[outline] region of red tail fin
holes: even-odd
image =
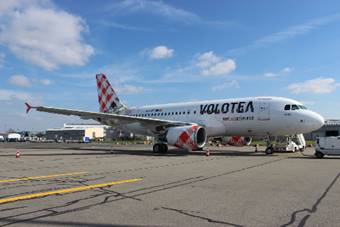
[[[97,74],[96,76],[97,84],[98,96],[98,100],[100,107],[100,111],[103,112],[113,112],[123,107],[118,98],[111,85],[104,74]]]

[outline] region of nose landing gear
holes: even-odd
[[[267,136],[266,138],[266,142],[267,146],[265,150],[265,154],[270,155],[274,153],[274,146],[273,144],[270,136]]]
[[[274,150],[273,145],[271,144],[268,146],[267,147],[265,150],[265,152],[268,156],[269,155],[273,154]]]

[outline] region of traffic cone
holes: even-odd
[[[205,154],[207,155],[205,156],[210,156],[210,151],[211,150],[207,149]]]
[[[16,158],[20,158],[21,153],[20,152],[18,149],[16,152]]]

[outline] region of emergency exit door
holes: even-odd
[[[270,110],[269,106],[270,107],[269,103],[264,102],[260,102],[258,108],[258,120],[267,121],[265,120],[270,120]]]

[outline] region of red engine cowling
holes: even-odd
[[[205,144],[207,139],[206,129],[202,127],[197,125],[193,125],[191,126],[187,126],[173,127],[169,129],[166,135],[166,139],[169,145],[172,145],[181,148],[183,148],[191,150],[197,150],[204,147]]]
[[[234,136],[230,137],[223,137],[222,140],[223,144],[227,144],[233,146],[246,146],[244,145],[249,146],[251,144],[252,140],[252,138],[250,137]]]

